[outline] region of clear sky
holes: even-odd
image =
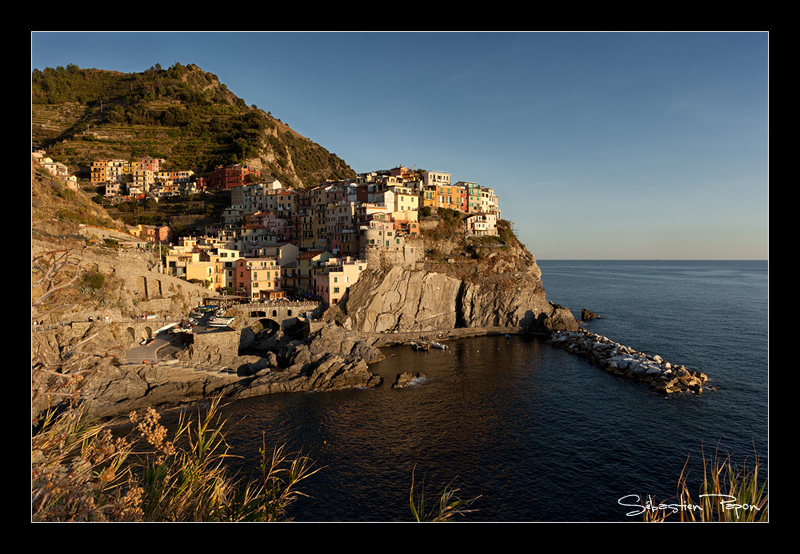
[[[127,32],[32,32],[31,37],[31,69],[69,65],[136,73],[158,65],[193,64],[216,75],[237,96],[267,112],[343,159],[357,172],[404,166],[450,172],[453,180],[471,181],[497,190],[503,218],[513,221],[516,233],[538,259],[768,259],[768,100],[769,35],[765,32],[596,32]]]

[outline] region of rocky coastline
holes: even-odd
[[[246,340],[248,354],[242,354],[242,330],[202,333],[190,338],[171,334],[153,359],[143,360],[95,354],[126,349],[112,346],[119,331],[115,326],[98,322],[89,326],[81,336],[74,336],[68,341],[82,346],[70,352],[67,361],[88,370],[80,383],[79,396],[91,416],[105,418],[123,416],[135,410],[150,407],[165,409],[191,404],[217,397],[232,400],[277,393],[330,391],[381,386],[383,379],[371,371],[369,366],[384,359],[381,347],[405,344],[421,339],[446,341],[477,336],[504,334],[531,334],[530,330],[517,327],[493,327],[446,329],[439,332],[372,333],[349,330],[331,322],[324,323],[305,339],[294,339],[280,331],[266,338]],[[702,394],[708,380],[705,374],[634,350],[582,328],[551,330],[544,334],[550,345],[587,358],[589,362],[616,376],[648,384],[653,390],[664,394],[687,393]],[[425,381],[422,374],[399,374],[392,388],[400,388]],[[32,406],[34,417],[53,404],[43,401]]]
[[[248,354],[241,354],[242,330],[231,330],[197,334],[191,337],[164,333],[155,338],[162,344],[148,359],[136,359],[130,355],[133,350],[118,345],[119,325],[95,322],[81,336],[68,338],[68,329],[61,330],[61,338],[50,332],[35,333],[36,343],[80,342],[83,346],[56,364],[34,363],[34,389],[39,375],[53,374],[53,368],[66,374],[73,372],[71,366],[80,367],[81,375],[76,395],[91,417],[112,419],[146,407],[167,409],[217,397],[228,400],[285,392],[329,391],[380,386],[382,378],[372,373],[368,366],[385,358],[373,342],[350,332],[328,324],[304,339],[293,339],[280,331],[259,341],[247,341]],[[40,395],[32,405],[32,419],[58,403],[52,396]],[[95,354],[98,352],[116,352],[115,356]]]
[[[649,357],[585,331],[574,318],[570,310],[547,300],[536,259],[520,246],[493,250],[478,263],[471,261],[435,264],[379,258],[361,277],[340,304],[329,308],[321,319],[309,324],[303,339],[287,330],[269,334],[245,321],[223,330],[186,334],[160,333],[154,338],[160,349],[149,350],[146,357],[133,356],[142,332],[120,317],[80,319],[81,312],[65,312],[61,317],[79,317],[52,330],[41,329],[32,334],[32,419],[63,403],[61,396],[47,394],[52,387],[60,394],[61,384],[53,385],[53,375],[76,376],[76,395],[91,416],[103,418],[122,416],[141,408],[166,409],[218,397],[230,400],[277,393],[330,391],[381,386],[383,380],[368,367],[384,358],[380,348],[423,340],[444,341],[498,334],[531,334],[548,338],[550,344],[583,356],[617,375],[646,382],[655,389],[668,394],[679,391],[702,393],[705,375]],[[123,268],[141,266],[137,263],[115,265],[114,276],[120,283],[139,284],[147,292],[157,285],[162,297],[140,300],[136,306],[174,319],[198,301],[192,286],[150,273],[129,275]],[[420,374],[398,375],[393,387],[398,388],[425,381]],[[128,296],[120,296],[115,305],[130,305]],[[584,310],[582,319],[592,319],[599,316]],[[120,291],[140,291],[131,285],[118,287]],[[97,268],[105,268],[97,257]]]
[[[708,376],[699,371],[665,361],[658,355],[649,355],[612,341],[606,337],[593,333],[581,327],[576,331],[556,331],[549,336],[548,343],[569,352],[586,358],[593,364],[599,366],[609,373],[619,377],[647,384],[653,391],[667,395],[679,393],[702,394],[708,380]]]

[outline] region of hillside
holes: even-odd
[[[68,165],[73,172],[86,172],[91,160],[107,158],[132,159],[151,156],[166,159],[164,170],[192,170],[199,175],[208,174],[217,167],[239,162],[257,166],[286,185],[301,188],[315,185],[322,180],[354,177],[355,173],[345,162],[319,145],[297,133],[267,112],[246,104],[220,83],[216,75],[205,72],[196,66],[176,64],[167,70],[156,66],[140,73],[126,73],[77,67],[36,69],[32,73],[32,141],[34,146],[46,149],[51,156]]]

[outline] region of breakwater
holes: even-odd
[[[605,337],[581,328],[577,331],[553,332],[548,339],[548,343],[572,353],[585,357],[592,363],[617,376],[647,384],[655,391],[666,394],[685,393],[702,394],[708,379],[707,375],[699,371],[665,361],[660,356],[646,354],[615,342]]]

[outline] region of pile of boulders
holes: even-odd
[[[668,394],[683,392],[702,394],[704,386],[709,379],[704,373],[665,361],[658,355],[651,356],[615,342],[607,338],[581,328],[577,331],[553,332],[548,339],[548,343],[572,353],[584,356],[592,363],[617,376],[645,383],[658,392]]]

